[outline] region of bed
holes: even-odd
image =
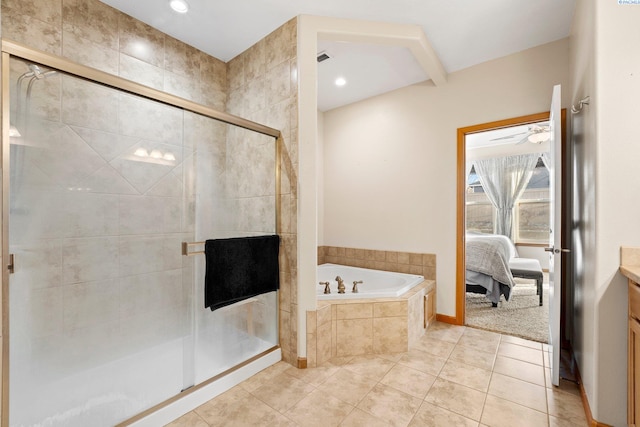
[[[539,305],[542,305],[542,291],[543,273],[538,259],[520,258],[514,245],[507,236],[470,232],[466,234],[466,291],[484,294],[491,302],[493,307],[497,307],[500,297],[504,295],[506,300],[510,300],[512,287],[515,286],[514,277],[518,277],[535,280],[539,297]]]

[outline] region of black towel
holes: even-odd
[[[278,256],[280,239],[278,235],[206,240],[205,245],[206,271],[205,278],[205,308],[210,307],[212,311],[257,295],[277,290],[279,289],[279,269]]]

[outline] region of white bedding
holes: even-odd
[[[468,233],[466,237],[466,261],[467,279],[466,283],[481,286],[487,289],[486,295],[492,302],[497,303],[502,293],[509,301],[511,288],[515,285],[508,262],[518,255],[514,244],[505,236],[474,233]]]

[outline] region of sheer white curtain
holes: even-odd
[[[528,183],[539,158],[539,154],[524,154],[512,156],[477,160],[474,163],[476,173],[483,188],[489,199],[496,209],[495,233],[506,236],[513,240],[513,210],[515,203],[522,194]]]
[[[542,160],[545,167],[549,170],[550,168],[550,160],[551,162],[550,154],[549,152],[545,152],[540,154],[540,156]]]

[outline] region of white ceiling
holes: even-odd
[[[449,73],[500,57],[563,38],[569,35],[575,0],[358,0],[187,0],[191,10],[183,16],[170,10],[167,0],[100,0],[138,19],[223,61],[228,61],[295,16],[303,14],[420,25],[439,57],[445,69]],[[331,72],[324,73],[323,67],[319,64],[319,103],[322,109],[328,109],[414,83],[421,69],[398,48],[373,49],[365,45],[326,47],[344,54],[345,74],[353,75],[348,84],[339,91],[328,90],[339,64],[337,60],[330,66]],[[356,91],[357,80],[368,90]],[[393,85],[388,80],[398,79]]]

